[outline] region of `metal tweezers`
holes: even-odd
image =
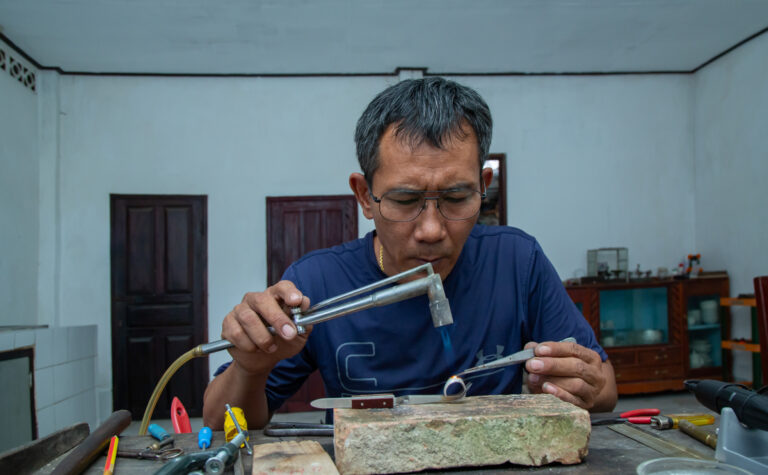
[[[531,348],[522,350],[505,357],[480,365],[464,370],[453,376],[460,377],[464,375],[476,372],[499,368],[524,362],[534,357],[534,348]],[[561,341],[564,342],[576,342],[575,338],[569,337]]]

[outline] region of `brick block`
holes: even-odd
[[[395,473],[466,466],[499,465],[507,462],[529,466],[538,466],[556,462],[567,464],[579,463],[587,454],[591,425],[588,412],[549,395],[522,395],[471,396],[460,403],[397,406],[393,409],[334,409],[334,444],[336,465],[342,474]]]

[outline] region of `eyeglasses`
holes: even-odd
[[[480,192],[466,187],[446,190],[429,191],[394,190],[384,193],[380,198],[375,196],[369,189],[370,196],[379,206],[380,213],[386,220],[398,222],[407,222],[415,220],[425,208],[427,200],[435,200],[437,208],[442,216],[449,220],[464,220],[469,219],[477,215],[480,209],[482,201],[485,197],[485,192]]]

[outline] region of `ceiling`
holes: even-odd
[[[0,33],[40,66],[72,73],[243,75],[364,74],[391,74],[399,67],[425,68],[433,74],[675,72],[690,72],[768,27],[768,0],[280,0],[0,0]]]

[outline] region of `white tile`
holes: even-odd
[[[78,419],[79,415],[76,411],[76,405],[77,401],[75,397],[71,397],[55,404],[53,407],[55,411],[55,430],[58,430],[81,421]]]
[[[54,402],[59,402],[68,399],[76,393],[75,389],[76,379],[77,365],[74,361],[62,364],[53,367],[54,381]]]
[[[42,409],[51,405],[55,402],[54,397],[54,367],[47,367],[35,371],[34,376],[35,391],[36,395],[35,399],[36,409]]]
[[[10,350],[14,348],[14,332],[10,331],[0,331],[0,351]]]
[[[97,325],[89,325],[85,327],[84,335],[85,337],[85,346],[88,350],[84,356],[96,356],[97,350]]]
[[[14,348],[21,348],[23,347],[34,346],[35,342],[35,332],[32,330],[23,330],[15,332],[14,339]]]
[[[95,330],[95,326],[78,326],[68,328],[68,337],[67,360],[72,361],[95,355]]]
[[[52,364],[57,365],[67,361],[68,329],[65,327],[56,327],[52,329],[53,337],[53,347],[52,345],[53,353]]]
[[[74,376],[72,386],[72,393],[77,394],[83,391],[92,389],[94,388],[95,372],[95,362],[94,358],[86,358],[69,363],[74,365]]]
[[[48,435],[56,430],[55,415],[55,407],[51,406],[36,411],[37,426],[38,432],[38,438]]]
[[[110,416],[113,411],[112,391],[111,389],[97,388],[96,391],[96,397],[99,405],[98,408],[98,424],[104,421]]]
[[[36,369],[51,366],[53,363],[53,334],[54,334],[52,330],[48,328],[44,329],[40,329],[36,330],[35,341],[35,360],[34,365]]]
[[[80,395],[77,405],[77,410],[79,411],[81,420],[88,423],[91,429],[94,430],[98,425],[98,418],[96,406],[96,396],[95,389],[91,388]]]

